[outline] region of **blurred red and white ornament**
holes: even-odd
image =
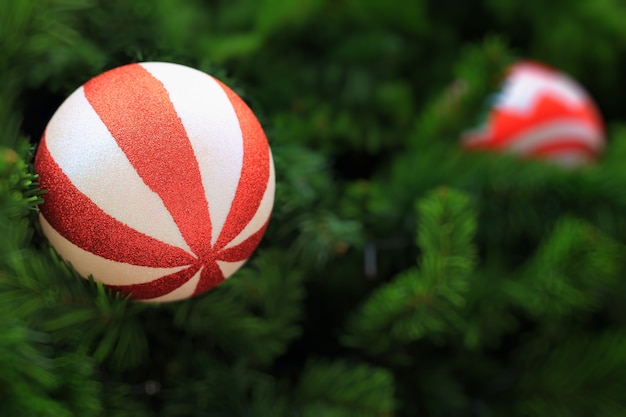
[[[502,88],[489,112],[484,126],[464,133],[461,139],[462,146],[467,149],[486,150],[509,152],[524,157],[539,158],[551,161],[560,165],[574,167],[588,164],[596,160],[604,149],[605,141],[603,121],[597,108],[590,96],[579,84],[565,74],[540,63],[525,60],[520,61],[508,68],[507,75]]]
[[[260,241],[269,221],[274,199],[275,181],[271,152],[261,126],[249,107],[231,89],[206,73],[173,63],[149,62],[118,67],[91,79],[67,98],[50,120],[37,151],[35,166],[42,188],[48,190],[41,207],[40,220],[44,232],[57,252],[83,276],[93,275],[93,279],[134,298],[149,301],[170,301],[188,298],[210,289],[234,273],[250,256]]]

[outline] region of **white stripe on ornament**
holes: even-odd
[[[564,137],[569,138],[575,138],[578,142],[598,151],[603,147],[602,136],[598,129],[574,119],[560,119],[557,121],[553,121],[529,128],[508,139],[504,146],[516,154],[527,155],[533,152],[536,148],[561,143]]]
[[[56,112],[48,124],[46,131],[46,144],[52,157],[77,189],[84,194],[107,214],[136,230],[154,238],[185,250],[191,252],[159,196],[146,186],[86,98],[82,87],[73,93]]]
[[[212,243],[215,243],[225,222],[235,195],[241,174],[243,157],[243,141],[241,129],[235,110],[223,89],[212,77],[200,71],[176,64],[148,62],[140,64],[164,85],[188,135],[198,161],[212,222]]]
[[[63,259],[71,259],[73,268],[83,277],[93,275],[95,280],[110,285],[124,285],[139,284],[149,282],[166,275],[172,274],[188,267],[187,266],[168,268],[159,268],[140,266],[117,262],[103,258],[90,252],[86,251],[72,243],[61,235],[48,223],[41,213],[39,216],[43,231],[52,245]]]
[[[225,249],[236,246],[244,241],[258,231],[262,227],[264,226],[270,216],[273,207],[275,191],[275,175],[273,159],[270,151],[270,174],[268,180],[268,184],[256,213],[250,221],[240,233],[240,234],[225,246]]]
[[[247,262],[247,259],[242,261],[234,262],[217,261],[217,263],[222,272],[226,278],[227,279],[239,269]]]
[[[558,101],[565,104],[571,108],[575,108],[583,106],[588,98],[586,92],[576,83],[570,78],[560,73],[557,74],[533,71],[522,67],[517,70],[506,80],[496,108],[520,114],[528,114],[533,112],[539,99],[548,96],[554,97]]]

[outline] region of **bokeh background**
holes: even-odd
[[[626,87],[626,4],[621,0],[413,0],[0,0],[0,414],[9,416],[430,416],[475,416],[626,417],[626,117],[622,101]],[[70,93],[93,76],[120,65],[142,61],[170,61],[200,69],[224,81],[245,99],[264,126],[276,162],[277,192],[272,222],[252,262],[209,294],[183,302],[154,306],[123,300],[95,284],[81,281],[51,250],[39,230],[35,207],[43,201],[32,170],[32,155],[49,118]],[[594,99],[606,123],[606,148],[596,164],[575,170],[497,153],[468,153],[458,146],[461,133],[482,123],[502,81],[505,68],[522,57],[543,62],[574,77]]]

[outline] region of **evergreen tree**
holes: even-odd
[[[626,171],[626,131],[621,100],[626,69],[626,9],[621,0],[482,1],[289,0],[0,0],[0,415],[69,417],[302,416],[477,416],[615,417],[626,415]],[[203,70],[230,84],[250,105],[266,130],[276,164],[277,192],[271,223],[259,248],[247,265],[211,292],[186,301],[155,305],[126,300],[94,282],[83,280],[54,253],[40,231],[36,207],[46,199],[32,167],[33,152],[50,116],[69,93],[95,75],[119,65],[148,60],[175,62]],[[471,154],[459,149],[458,135],[484,117],[486,98],[497,90],[503,69],[518,57],[533,58],[563,70],[581,82],[595,98],[608,124],[605,156],[595,165],[574,171],[500,154]]]

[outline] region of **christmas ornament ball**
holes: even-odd
[[[461,142],[466,149],[478,149],[508,152],[524,157],[539,158],[554,162],[559,165],[572,167],[586,165],[595,161],[602,153],[605,141],[603,121],[597,108],[589,94],[575,81],[564,73],[538,62],[527,60],[522,60],[509,67],[501,89],[489,111],[484,125],[478,129],[465,132],[462,137]]]
[[[43,231],[56,251],[84,277],[93,276],[94,280],[135,299],[155,302],[185,299],[207,291],[233,274],[249,258],[261,239],[269,221],[274,199],[275,181],[272,155],[262,127],[250,109],[236,93],[216,79],[198,70],[173,63],[147,62],[120,66],[96,76],[74,91],[62,104],[49,121],[36,153],[35,167],[45,194],[39,217]]]

